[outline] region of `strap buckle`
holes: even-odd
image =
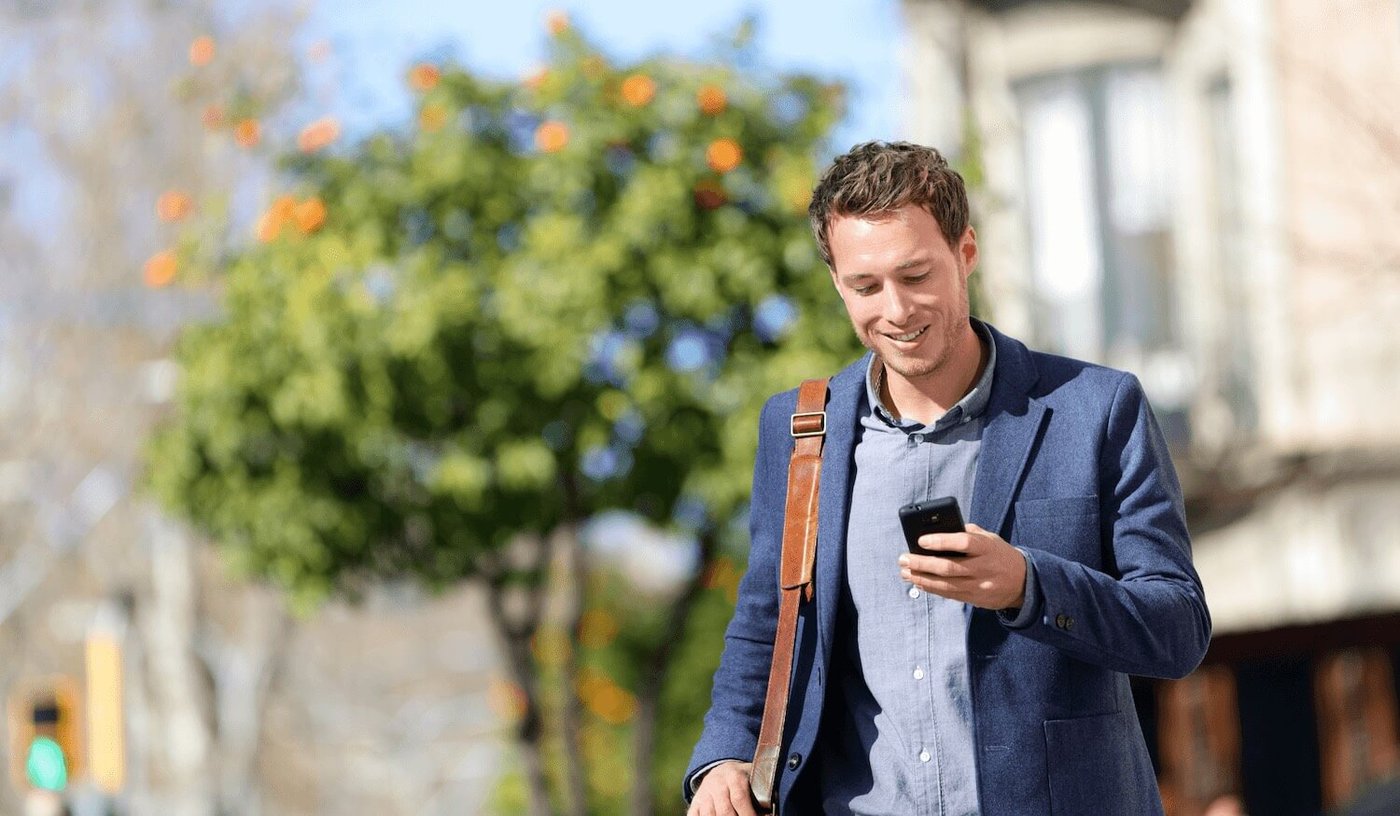
[[[793,438],[798,438],[824,435],[826,430],[826,411],[800,412],[792,414],[790,431]],[[814,417],[817,421],[814,428],[810,422],[799,422],[803,420],[811,420]]]

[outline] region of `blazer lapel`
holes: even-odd
[[[1045,406],[1029,394],[1038,376],[1029,352],[1025,346],[992,329],[992,334],[997,346],[997,360],[991,396],[985,411],[982,439],[976,472],[969,521],[1006,537],[1008,531],[1002,529],[1007,517],[1011,500],[1029,460],[1029,456],[1047,414]]]
[[[824,446],[819,492],[818,539],[815,568],[817,625],[819,645],[818,665],[825,666],[831,649],[840,587],[844,583],[846,538],[853,480],[853,457],[860,416],[866,402],[866,378],[870,357],[869,353],[831,378],[829,385],[830,393],[827,409],[827,436]]]

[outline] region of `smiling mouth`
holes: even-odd
[[[898,342],[905,343],[911,342],[921,337],[927,331],[928,325],[918,330],[901,335],[897,335],[885,333],[885,336]]]

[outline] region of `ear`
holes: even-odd
[[[975,230],[969,225],[959,240],[956,252],[963,265],[965,276],[970,276],[977,266],[979,258],[979,252],[977,244]]]

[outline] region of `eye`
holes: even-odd
[[[867,295],[873,292],[875,288],[874,284],[862,286],[852,287],[852,291],[859,295]]]
[[[913,284],[918,284],[928,279],[931,273],[926,272],[920,275],[905,278],[906,283]]]

